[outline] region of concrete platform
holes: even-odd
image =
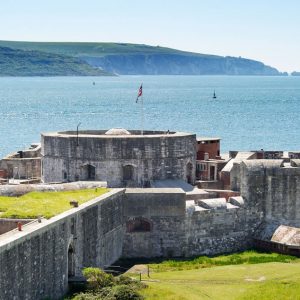
[[[151,187],[156,188],[181,188],[186,194],[186,200],[196,200],[208,198],[209,193],[204,190],[200,189],[197,187],[193,186],[182,180],[178,179],[172,180],[174,179],[170,179],[168,180],[156,180],[151,182]]]

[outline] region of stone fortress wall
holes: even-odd
[[[279,159],[275,160],[263,160],[246,160],[241,163],[241,171],[240,175],[241,181],[241,194],[248,204],[249,209],[261,212],[263,214],[265,222],[272,223],[281,224],[300,227],[300,165],[297,165],[296,160],[291,160],[290,164],[285,164],[283,160]]]
[[[242,159],[234,168],[233,177],[236,182],[235,187],[240,196],[229,196],[225,198],[206,195],[202,198],[196,199],[177,188],[130,188],[113,190],[109,193],[48,220],[27,224],[22,232],[10,232],[0,236],[0,299],[41,299],[45,298],[58,299],[67,291],[68,277],[81,276],[82,268],[92,266],[105,268],[120,258],[157,257],[189,257],[199,255],[213,255],[250,249],[258,238],[265,242],[280,225],[300,227],[300,159],[285,160],[281,159]],[[195,171],[195,135],[183,133],[146,131],[143,136],[136,131],[128,132],[122,129],[111,132],[95,131],[69,132],[42,134],[42,175],[45,182],[84,180],[99,180],[108,181],[108,186],[147,186],[152,180],[173,179],[180,179],[193,182]],[[299,237],[295,242],[299,247],[300,243]]]
[[[227,202],[225,198],[202,199],[198,201],[186,200],[186,194],[180,189],[116,189],[107,194],[41,223],[32,223],[24,226],[24,231],[6,233],[0,237],[0,299],[42,299],[47,297],[58,300],[67,290],[69,276],[80,276],[82,267],[95,266],[104,268],[120,258],[155,257],[189,257],[199,255],[212,255],[244,250],[253,246],[253,238],[258,228],[266,221],[278,220],[280,212],[284,212],[279,221],[292,225],[297,225],[299,220],[299,210],[300,200],[299,193],[300,167],[285,167],[277,160],[254,160],[241,163],[241,196],[230,197]],[[295,189],[287,195],[287,189]]]
[[[41,299],[60,299],[67,292],[68,284],[68,277],[81,274],[81,267],[98,266],[103,268],[111,264],[121,256],[123,240],[123,218],[122,213],[123,207],[122,203],[124,190],[116,190],[48,220],[44,220],[40,223],[36,222],[23,226],[23,232],[12,231],[0,236],[0,300],[14,299],[18,300]]]
[[[2,177],[6,178],[25,179],[29,179],[33,178],[40,179],[41,173],[41,161],[40,157],[41,151],[41,143],[32,144],[29,149],[24,150],[13,153],[7,156],[0,160],[0,170],[5,171]]]
[[[144,131],[144,135],[141,135],[139,131],[120,129],[113,129],[108,131],[80,131],[79,133],[70,131],[63,132],[42,134],[42,178],[44,182],[55,182],[85,180],[92,180],[107,181],[109,187],[123,187],[150,186],[150,181],[158,179],[180,179],[194,183],[195,177],[196,137],[194,134],[175,132],[149,131]]]

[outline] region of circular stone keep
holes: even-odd
[[[153,180],[180,179],[190,183],[194,183],[195,177],[196,153],[196,134],[170,131],[131,130],[120,128],[114,128],[109,130],[95,130],[67,131],[42,134],[42,179],[45,183],[52,182],[93,181],[106,181],[109,187],[150,187]]]

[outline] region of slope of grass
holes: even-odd
[[[20,197],[6,197],[0,196],[0,218],[36,218],[40,215],[46,218],[50,218],[56,215],[72,208],[70,205],[70,201],[74,200],[81,204],[108,192],[108,189],[102,188],[95,189],[77,190],[72,191],[50,192],[31,192]]]
[[[147,300],[197,300],[205,299],[236,300],[300,300],[300,259],[295,259],[289,263],[281,263],[275,262],[244,265],[246,264],[213,267],[209,268],[151,273],[150,279],[143,275],[144,279],[148,286],[142,293]]]
[[[158,264],[149,264],[150,269],[155,272],[159,272],[181,270],[185,270],[205,268],[216,266],[232,265],[247,264],[254,264],[270,262],[282,262],[287,263],[297,259],[296,257],[292,256],[275,253],[261,253],[254,251],[245,251],[245,252],[234,254],[224,255],[213,257],[202,256],[188,260],[167,260],[162,262]]]
[[[117,54],[180,54],[196,56],[210,57],[214,57],[216,58],[221,56],[210,55],[188,52],[170,48],[157,46],[152,46],[141,44],[124,43],[94,42],[36,42],[14,41],[0,41],[0,47],[8,47],[16,49],[29,50],[34,50],[73,56],[101,56]]]
[[[26,51],[18,49],[14,49],[0,46],[0,76],[91,76],[112,75],[104,71],[94,67],[77,58],[63,55],[38,51]]]

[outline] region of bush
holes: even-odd
[[[115,284],[118,285],[126,285],[132,287],[133,289],[140,290],[144,288],[146,288],[146,284],[144,283],[131,278],[129,276],[123,275],[121,275],[115,278]]]
[[[87,280],[88,284],[88,289],[93,290],[91,291],[96,291],[106,287],[110,287],[114,285],[114,277],[110,274],[105,273],[105,272],[98,268],[86,268],[82,271],[84,276]]]
[[[71,300],[99,300],[103,299],[100,295],[96,295],[91,293],[81,293],[77,295]]]
[[[126,285],[117,285],[112,288],[112,296],[117,300],[141,300],[145,298],[139,294],[137,290],[130,286]]]
[[[133,280],[129,276],[123,275],[119,275],[121,276],[116,277],[116,284],[119,285],[128,285],[132,284]]]
[[[81,293],[75,296],[73,300],[113,300],[138,300],[145,299],[139,293],[138,291],[147,286],[142,283],[132,279],[127,276],[121,275],[115,278],[110,274],[105,273],[105,272],[98,268],[86,268],[83,270],[83,274],[87,281],[87,285],[88,291],[85,293]]]

